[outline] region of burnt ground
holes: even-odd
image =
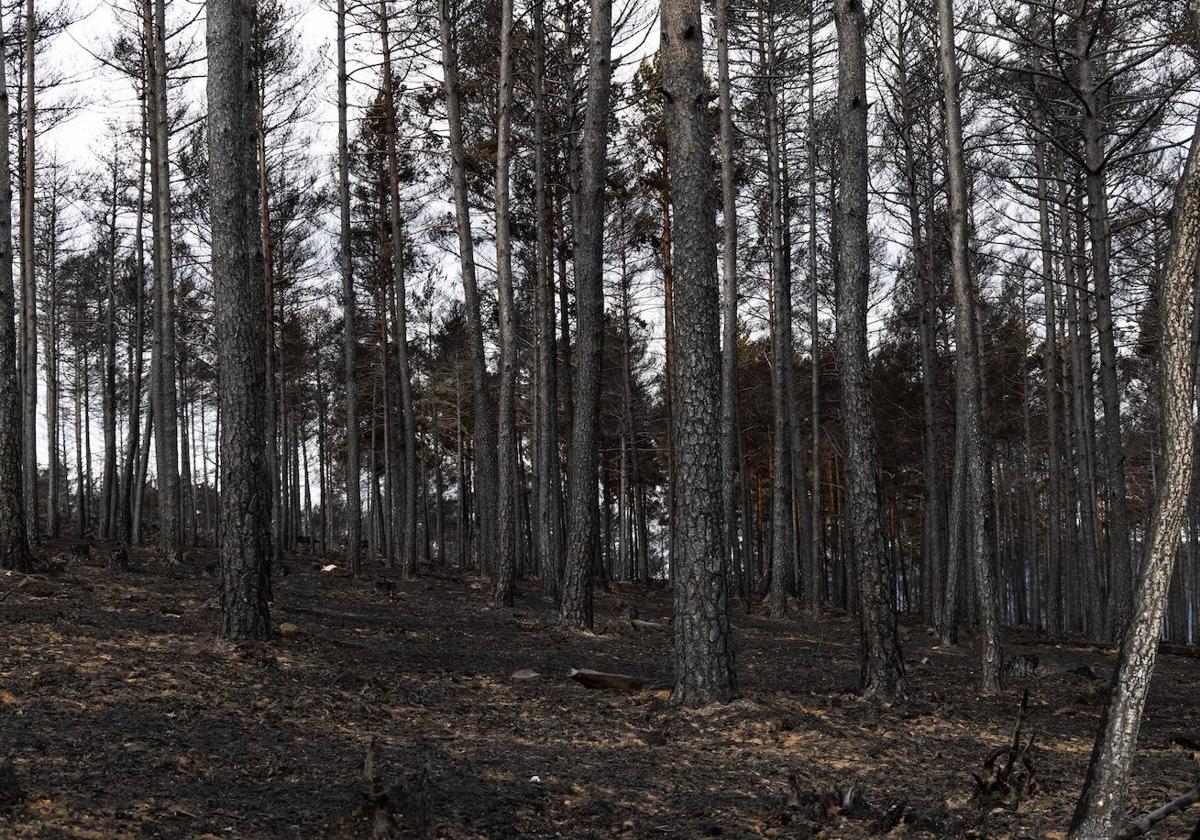
[[[55,571],[29,577],[0,575],[0,754],[9,756],[20,792],[0,778],[0,837],[223,838],[369,837],[369,820],[394,820],[406,836],[475,837],[1062,837],[1085,769],[1113,655],[1087,646],[1040,642],[1029,633],[1009,631],[1009,650],[1039,655],[1038,675],[1014,682],[1001,697],[977,697],[971,647],[935,649],[924,625],[904,623],[913,703],[883,710],[856,700],[856,628],[844,615],[806,623],[735,615],[742,699],[726,707],[684,712],[669,705],[670,629],[631,626],[628,604],[645,620],[665,623],[671,605],[667,589],[616,585],[597,596],[597,634],[564,632],[533,585],[522,586],[514,609],[491,609],[481,580],[444,574],[395,585],[323,574],[314,558],[296,557],[275,584],[273,620],[283,631],[269,645],[238,647],[217,640],[211,557],[166,569],[135,555],[133,570],[107,569],[99,546],[87,558],[59,552]],[[1129,797],[1132,811],[1146,811],[1190,787],[1200,730],[1200,659],[1161,656]],[[1037,789],[1017,807],[972,802],[973,778],[988,753],[1011,740],[1020,693],[1027,687]],[[565,678],[573,666],[644,676],[649,685],[637,693],[590,691]],[[382,791],[375,806],[364,806],[363,763],[371,738]],[[1185,837],[1197,815],[1165,822],[1156,837]],[[513,678],[523,668],[540,676]]]

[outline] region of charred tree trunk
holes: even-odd
[[[500,30],[499,85],[495,174],[495,193],[497,280],[499,306],[500,376],[497,447],[496,457],[498,468],[498,558],[493,599],[496,604],[506,606],[512,605],[518,540],[518,509],[516,497],[517,455],[515,400],[517,370],[516,323],[512,273],[512,244],[509,213],[513,57],[512,52],[513,0],[500,0]]]
[[[209,0],[207,19],[208,81],[207,85],[213,270],[215,285],[216,338],[220,356],[219,387],[221,422],[221,467],[220,634],[229,639],[265,639],[271,635],[268,603],[270,564],[270,484],[262,419],[268,396],[264,354],[263,289],[254,126],[255,98],[251,40],[252,0]]]
[[[788,384],[792,359],[791,283],[784,229],[785,224],[782,176],[780,169],[780,132],[773,31],[765,31],[764,20],[768,15],[760,4],[758,26],[758,45],[761,73],[765,80],[763,104],[770,211],[771,275],[771,364],[773,465],[771,522],[772,526],[771,570],[768,610],[773,618],[784,618],[788,611],[788,599],[794,588],[795,521],[793,488],[791,416]]]
[[[478,527],[475,544],[478,548],[480,569],[485,572],[494,571],[492,553],[496,551],[497,473],[497,449],[493,403],[488,384],[482,321],[471,225],[457,64],[458,60],[454,20],[450,0],[438,0],[439,23],[451,166],[450,175],[454,196],[457,235],[466,309],[469,349],[473,381],[474,423],[474,505]]]
[[[347,453],[346,480],[347,521],[346,561],[351,571],[357,573],[361,563],[362,519],[360,455],[359,449],[358,388],[356,314],[356,298],[350,249],[351,230],[349,181],[347,97],[348,73],[346,59],[346,15],[345,0],[337,0],[338,128],[338,167],[340,223],[339,257],[342,288],[343,323],[343,351],[345,375],[345,398]]]
[[[152,126],[150,152],[154,254],[154,340],[152,348],[152,382],[156,401],[155,416],[156,476],[158,485],[159,539],[160,549],[168,562],[178,562],[182,557],[182,536],[180,526],[180,502],[174,310],[173,244],[170,189],[169,116],[167,102],[167,63],[165,45],[165,0],[153,0],[153,13],[146,2],[146,29],[151,53],[148,63],[148,87]]]
[[[37,27],[34,0],[25,0],[25,110],[24,171],[21,220],[22,322],[23,345],[21,366],[23,371],[22,391],[23,469],[25,524],[28,542],[36,544],[40,539],[36,416],[37,402],[37,294],[34,258],[36,165],[35,155],[36,125],[36,109],[35,38]]]
[[[992,551],[988,518],[990,499],[979,377],[980,365],[976,347],[973,292],[968,252],[967,183],[959,97],[959,70],[955,53],[953,7],[952,0],[938,0],[940,44],[939,53],[945,110],[952,272],[955,292],[957,361],[956,372],[956,404],[957,432],[965,442],[967,486],[962,489],[969,494],[971,512],[972,566],[978,603],[981,656],[981,688],[986,693],[999,691],[1001,659],[999,626],[992,575]]]
[[[896,629],[891,585],[888,579],[876,474],[876,442],[867,337],[867,315],[869,279],[866,62],[864,38],[864,12],[859,0],[837,0],[833,9],[838,37],[838,120],[841,162],[837,175],[837,248],[839,269],[837,327],[846,445],[845,472],[849,503],[849,527],[858,586],[862,645],[861,689],[864,697],[890,703],[905,696],[905,676]]]
[[[607,145],[611,70],[612,22],[612,0],[591,0],[591,18],[587,100],[581,148],[581,184],[576,222],[575,266],[577,309],[577,352],[578,364],[570,456],[566,558],[561,603],[561,619],[566,626],[592,628],[592,561],[598,537],[597,496],[599,419],[603,331],[603,259]]]
[[[721,484],[731,477],[722,474],[720,438],[720,365],[717,351],[720,332],[717,289],[715,213],[711,201],[712,168],[703,65],[703,35],[699,0],[667,0],[662,4],[660,52],[666,103],[665,119],[672,166],[670,172],[674,217],[674,264],[677,426],[679,485],[676,513],[671,524],[676,531],[674,589],[674,654],[676,678],[672,699],[679,704],[693,707],[730,700],[736,691],[727,602],[727,579],[723,548]]]
[[[545,134],[546,108],[544,87],[546,70],[544,1],[537,0],[534,10],[534,150],[536,265],[537,372],[538,376],[537,403],[538,428],[536,454],[537,496],[537,553],[540,558],[543,592],[555,603],[559,596],[562,537],[560,527],[562,502],[560,493],[557,379],[555,325],[555,288],[548,229],[550,211],[547,180],[547,154]]]
[[[403,546],[400,555],[400,570],[404,577],[414,577],[417,569],[416,543],[417,531],[416,419],[413,402],[412,381],[408,350],[406,281],[404,276],[403,243],[400,215],[399,170],[396,138],[397,130],[388,17],[388,11],[385,0],[381,0],[380,14],[383,61],[383,89],[387,139],[388,201],[393,269],[393,315],[397,356],[403,435],[403,508],[402,532],[396,540]]]
[[[0,61],[0,569],[29,572],[33,563],[26,534],[22,479],[22,451],[21,394],[17,370],[15,324],[15,295],[12,267],[12,183],[9,146],[10,118],[5,62]],[[0,55],[7,55],[8,41],[0,18]]]
[[[737,535],[735,494],[738,474],[737,449],[738,420],[737,403],[737,362],[738,340],[737,295],[737,175],[735,157],[733,115],[729,60],[728,8],[730,0],[716,0],[715,19],[718,59],[718,91],[720,110],[720,147],[723,232],[721,294],[721,467],[723,542],[723,556],[727,574],[734,562]],[[637,457],[634,451],[635,485]]]

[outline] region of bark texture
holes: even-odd
[[[513,297],[512,252],[509,211],[512,104],[512,54],[513,0],[501,0],[499,82],[495,176],[496,245],[500,332],[500,380],[498,414],[497,462],[498,466],[498,559],[493,597],[497,605],[512,605],[517,560],[516,447],[516,427],[515,404],[517,355],[515,306]]]
[[[969,495],[972,539],[971,554],[978,607],[981,656],[981,687],[984,692],[997,692],[1000,688],[1001,658],[998,617],[992,578],[992,543],[989,536],[990,497],[980,391],[980,368],[975,339],[974,302],[968,250],[967,183],[959,93],[959,71],[955,52],[953,0],[938,0],[939,52],[945,113],[952,271],[955,295],[957,360],[956,371],[956,398],[957,434],[964,438],[966,461],[967,481],[960,491]]]
[[[847,534],[859,589],[862,650],[861,691],[866,698],[887,702],[903,699],[906,692],[904,671],[898,640],[882,532],[876,473],[877,444],[873,414],[867,329],[869,259],[867,221],[867,106],[863,9],[858,0],[837,0],[833,8],[838,38],[838,120],[841,163],[837,173],[836,246],[839,275],[837,302],[837,340],[842,386],[842,404],[846,441],[845,469],[849,510]]]
[[[582,137],[575,252],[578,368],[575,378],[574,418],[569,462],[566,558],[561,599],[562,623],[583,629],[592,627],[592,571],[598,532],[597,489],[598,441],[604,314],[603,261],[606,166],[611,72],[612,0],[592,0],[587,100]]]
[[[1071,840],[1097,840],[1110,837],[1123,808],[1124,793],[1136,749],[1140,722],[1154,667],[1171,576],[1181,536],[1183,520],[1192,479],[1195,438],[1193,425],[1194,353],[1191,344],[1195,267],[1200,251],[1200,123],[1199,119],[1183,176],[1175,194],[1170,251],[1160,285],[1160,377],[1164,436],[1162,463],[1144,563],[1140,571],[1131,618],[1124,634],[1107,704],[1100,723],[1085,782],[1070,828]],[[1192,1],[1193,18],[1200,5]]]
[[[232,639],[265,639],[271,635],[268,606],[271,514],[270,483],[263,423],[268,387],[263,349],[265,337],[261,242],[259,234],[257,154],[255,144],[255,99],[251,39],[253,0],[210,0],[207,13],[208,80],[207,84],[213,267],[215,290],[216,334],[219,362],[221,492],[220,603],[220,635]]]
[[[478,548],[480,568],[485,572],[492,570],[496,548],[497,470],[496,453],[497,449],[493,402],[488,384],[484,342],[471,222],[457,63],[458,59],[453,11],[450,0],[439,0],[439,23],[450,156],[450,176],[454,197],[456,225],[467,320],[469,351],[473,384],[475,469],[474,476],[474,507],[477,524],[475,544]]]
[[[736,691],[728,612],[722,524],[722,468],[720,438],[720,391],[719,316],[715,217],[712,195],[712,166],[703,63],[703,38],[699,0],[667,0],[662,4],[660,50],[666,106],[667,139],[671,161],[670,178],[674,217],[674,337],[676,349],[676,444],[678,448],[679,489],[672,524],[675,531],[674,608],[674,654],[676,673],[673,702],[692,707],[731,699]]]
[[[0,61],[0,568],[28,572],[32,565],[25,528],[22,479],[22,451],[21,396],[16,363],[15,304],[12,251],[12,182],[8,139],[10,135],[10,117],[5,62]],[[0,55],[7,55],[8,41],[0,18]]]
[[[348,73],[346,59],[346,15],[345,0],[337,0],[338,128],[338,168],[340,223],[339,257],[342,286],[343,328],[343,349],[345,372],[345,396],[347,459],[346,493],[347,497],[347,538],[346,563],[356,573],[360,565],[362,533],[362,507],[361,503],[357,371],[356,299],[350,245],[351,232],[349,184],[347,95]]]

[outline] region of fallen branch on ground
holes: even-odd
[[[568,673],[568,677],[590,689],[601,689],[627,691],[638,691],[645,685],[645,680],[628,675],[603,672],[587,669],[571,669]]]
[[[1150,831],[1154,825],[1173,814],[1186,810],[1196,803],[1200,801],[1200,775],[1188,792],[1165,804],[1125,827],[1114,836],[1114,840],[1127,840],[1144,835]],[[1193,838],[1200,836],[1200,823],[1192,834]]]

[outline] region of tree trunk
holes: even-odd
[[[23,476],[26,532],[29,544],[40,541],[36,415],[37,403],[37,296],[34,253],[36,166],[35,152],[36,124],[35,36],[37,27],[34,0],[25,0],[25,146],[22,206],[21,262],[22,276],[22,332],[24,339],[22,364]]]
[[[555,289],[548,230],[550,209],[548,196],[545,127],[546,109],[544,83],[546,70],[544,1],[537,0],[534,9],[534,168],[536,253],[535,257],[537,341],[537,409],[538,425],[536,455],[537,497],[537,552],[540,559],[543,592],[555,604],[559,596],[562,534],[560,528],[562,499],[560,492],[558,415],[555,325]]]
[[[496,605],[508,606],[512,605],[518,537],[518,511],[516,501],[516,421],[515,410],[517,363],[516,322],[512,274],[512,247],[509,212],[513,57],[512,52],[513,0],[500,0],[500,44],[495,177],[496,270],[499,308],[500,376],[496,462],[498,466],[498,559],[493,600]]]
[[[561,606],[561,621],[570,627],[592,628],[592,559],[598,538],[596,496],[604,307],[603,260],[605,201],[605,177],[611,72],[612,0],[591,0],[591,19],[587,100],[581,148],[581,184],[576,222],[575,265],[577,309],[577,347],[578,369],[575,379],[576,390],[569,469],[567,544]]]
[[[408,348],[406,283],[404,274],[403,243],[400,215],[399,170],[397,152],[394,90],[386,0],[381,0],[380,12],[383,61],[383,90],[386,121],[389,199],[388,203],[393,267],[393,311],[403,432],[404,505],[401,540],[400,570],[404,577],[415,577],[417,567],[416,548],[416,497],[417,493],[416,460],[416,426]]]
[[[150,154],[153,226],[154,230],[154,342],[152,348],[152,360],[154,395],[157,400],[155,419],[156,472],[160,529],[159,538],[160,549],[168,562],[178,562],[182,557],[182,537],[180,529],[180,502],[174,308],[173,246],[170,189],[169,117],[166,91],[165,0],[153,0],[152,16],[148,0],[145,7],[147,35],[152,35],[153,52],[147,64],[152,120]]]
[[[864,697],[890,703],[905,697],[905,676],[897,637],[891,585],[887,577],[876,475],[876,440],[868,353],[867,320],[869,278],[866,65],[863,9],[858,0],[835,0],[834,14],[838,37],[838,120],[841,162],[837,175],[837,217],[838,291],[837,336],[842,379],[843,418],[846,441],[845,472],[850,512],[849,531],[858,586],[862,645],[861,689]]]
[[[733,566],[736,547],[736,490],[738,474],[737,450],[738,416],[737,407],[738,299],[737,256],[737,178],[729,56],[728,9],[730,0],[716,0],[715,19],[718,59],[718,92],[720,108],[720,145],[723,234],[721,292],[721,453],[723,545],[723,556],[728,579],[728,569]]]
[[[670,174],[674,216],[674,267],[677,426],[679,486],[676,513],[670,525],[675,529],[674,628],[675,685],[672,700],[691,708],[731,699],[736,692],[727,601],[727,583],[722,516],[722,484],[732,478],[721,471],[719,324],[715,215],[711,200],[712,169],[703,66],[703,33],[699,0],[667,0],[662,4],[660,50],[666,105],[667,140],[672,162]]]
[[[1087,0],[1080,0],[1076,8],[1076,49],[1078,85],[1085,112],[1083,123],[1087,217],[1091,252],[1100,363],[1101,400],[1104,410],[1103,440],[1105,464],[1104,475],[1107,498],[1107,542],[1109,554],[1109,568],[1105,626],[1107,638],[1114,641],[1123,630],[1129,613],[1132,594],[1133,566],[1131,562],[1125,472],[1120,415],[1120,388],[1118,375],[1110,274],[1110,236],[1104,143],[1104,128],[1099,99],[1103,94],[1099,88],[1108,81],[1098,81],[1092,56],[1093,30],[1085,19],[1088,13]],[[1106,15],[1101,6],[1095,15]]]
[[[5,62],[0,61],[0,203],[0,568],[25,572],[31,571],[32,561],[27,540],[22,481],[22,454],[21,391],[18,379],[14,322],[15,314],[12,249],[12,198],[11,169],[8,139],[10,135],[10,116]],[[8,40],[0,17],[0,55],[7,55]]]
[[[114,142],[110,189],[108,261],[104,301],[105,309],[105,331],[103,381],[103,408],[104,460],[100,508],[100,536],[104,539],[114,539],[118,526],[117,513],[119,489],[117,477],[116,378],[116,285],[117,263],[118,185],[119,168],[118,145]]]
[[[347,96],[348,74],[346,56],[346,13],[345,0],[337,0],[338,128],[338,167],[340,222],[339,257],[342,286],[343,324],[343,349],[345,376],[345,400],[347,452],[346,481],[347,523],[346,562],[352,572],[358,573],[361,563],[362,519],[360,454],[359,449],[358,387],[356,314],[356,300],[350,247],[351,231],[349,182]]]
[[[264,354],[263,291],[254,123],[255,98],[251,40],[252,0],[210,0],[207,17],[208,80],[207,84],[213,271],[215,285],[216,345],[219,350],[219,390],[222,425],[220,437],[221,465],[220,634],[229,639],[267,639],[271,634],[268,603],[270,563],[270,485],[262,418],[268,396]]]
[[[439,0],[438,11],[451,166],[450,177],[453,187],[460,262],[463,281],[473,385],[474,417],[475,508],[478,525],[477,545],[481,572],[493,571],[492,553],[496,550],[495,522],[497,509],[497,448],[493,406],[487,378],[484,340],[471,225],[457,64],[458,58],[450,0]]]
[[[953,6],[952,0],[938,0],[939,53],[945,110],[952,272],[955,292],[957,361],[956,370],[956,404],[957,432],[965,441],[966,464],[971,512],[972,565],[978,602],[981,657],[981,688],[986,693],[999,692],[1001,663],[1000,635],[992,573],[992,546],[989,535],[988,510],[990,503],[979,376],[980,366],[975,340],[974,303],[968,250],[967,185],[959,95],[959,70],[955,53]]]
[[[1125,632],[1084,785],[1069,831],[1073,840],[1094,840],[1111,836],[1122,811],[1126,787],[1136,748],[1140,721],[1155,662],[1169,584],[1180,538],[1183,518],[1191,486],[1195,437],[1193,425],[1194,351],[1191,345],[1195,266],[1200,250],[1200,137],[1200,119],[1175,198],[1170,251],[1160,287],[1160,375],[1164,437],[1162,473],[1152,515],[1146,559],[1140,571],[1132,617]],[[1197,4],[1192,3],[1193,18],[1197,16]]]
[[[788,611],[788,598],[794,589],[793,562],[795,548],[791,418],[788,389],[789,371],[792,361],[791,282],[784,231],[785,224],[782,176],[780,169],[780,137],[774,42],[774,30],[765,31],[764,20],[769,15],[760,3],[758,19],[758,46],[761,74],[765,81],[763,106],[770,209],[771,273],[771,363],[773,466],[771,499],[772,542],[770,586],[767,609],[773,618],[784,618]]]
[[[819,286],[817,266],[817,208],[816,203],[817,153],[815,93],[815,62],[814,33],[816,26],[814,5],[810,5],[807,30],[808,64],[807,104],[808,156],[808,262],[811,383],[811,426],[812,496],[810,531],[809,565],[805,590],[805,597],[810,614],[817,615],[825,597],[821,506],[821,370],[819,328]]]
[[[128,349],[128,404],[127,435],[121,485],[118,489],[117,527],[120,541],[126,545],[133,540],[133,513],[137,475],[137,460],[140,447],[139,433],[144,349],[144,315],[145,253],[143,235],[148,136],[145,124],[147,113],[143,96],[143,129],[140,134],[139,171],[134,229],[134,302]]]
[[[1058,392],[1057,375],[1059,360],[1057,325],[1057,295],[1054,288],[1054,268],[1050,229],[1048,199],[1048,179],[1045,143],[1039,134],[1035,142],[1035,158],[1039,215],[1039,234],[1045,317],[1043,360],[1045,383],[1047,457],[1048,461],[1047,512],[1048,528],[1045,570],[1048,575],[1056,575],[1062,564],[1061,506],[1061,458],[1059,448]],[[1044,600],[1040,584],[1043,576],[1034,574],[1035,622],[1040,630],[1046,622],[1039,604]],[[1040,129],[1040,114],[1035,112],[1035,119]]]

